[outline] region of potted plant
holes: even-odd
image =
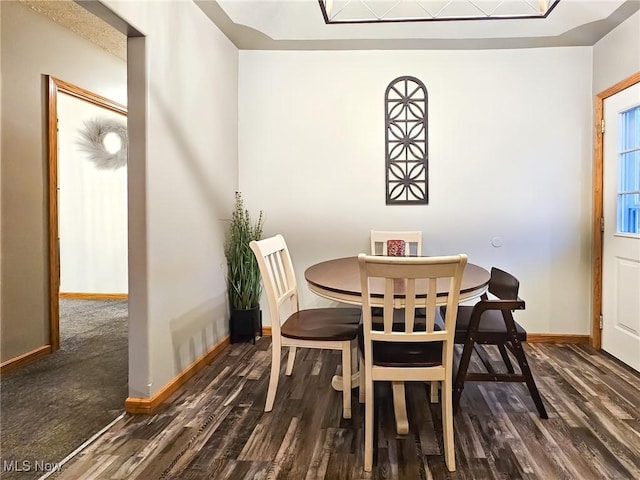
[[[227,280],[230,310],[230,336],[231,344],[244,338],[251,338],[254,343],[256,334],[261,335],[261,315],[259,302],[262,291],[261,277],[258,264],[249,244],[253,240],[260,240],[262,236],[263,220],[263,214],[261,210],[258,220],[253,224],[249,212],[245,208],[241,192],[235,192],[235,204],[225,244],[225,255],[227,263]]]

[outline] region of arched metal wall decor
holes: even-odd
[[[428,96],[426,86],[415,77],[403,76],[392,81],[388,86],[385,93],[385,141],[386,181],[386,205],[428,204]]]

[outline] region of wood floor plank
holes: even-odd
[[[353,391],[351,419],[342,419],[342,394],[330,388],[331,377],[339,370],[340,352],[299,349],[292,376],[285,376],[286,352],[282,356],[280,380],[273,411],[264,412],[271,358],[269,338],[262,338],[255,344],[231,344],[211,364],[196,374],[155,416],[125,416],[50,479],[223,480],[380,479],[409,480],[449,479],[638,480],[640,471],[640,377],[608,356],[583,345],[524,345],[550,419],[541,420],[525,385],[516,383],[467,382],[455,421],[456,472],[449,472],[444,462],[440,403],[430,404],[428,384],[417,382],[406,385],[409,434],[396,434],[390,385],[376,384],[375,410],[377,419],[375,464],[372,472],[363,472],[364,406],[358,402],[357,388]],[[497,372],[504,368],[497,349],[489,347],[486,354]],[[482,368],[477,359],[471,361],[474,369]]]

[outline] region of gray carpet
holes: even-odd
[[[109,300],[105,301],[60,299],[60,321],[61,349],[56,352],[14,372],[2,376],[0,390],[1,406],[0,465],[1,479],[37,480],[45,471],[36,471],[36,462],[57,463],[122,413],[128,390],[128,361],[127,326],[128,308],[126,300]],[[18,461],[12,465],[5,462]]]

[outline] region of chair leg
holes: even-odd
[[[293,373],[292,372],[294,365],[296,353],[296,347],[294,346],[290,346],[288,355],[286,371],[285,372],[286,375],[289,376]]]
[[[351,369],[352,365],[351,356],[351,350],[352,348],[350,340],[346,342],[343,342],[342,353],[343,396],[343,418],[347,419],[351,419],[351,391],[352,387],[351,382]]]
[[[457,412],[463,391],[464,387],[464,384],[472,353],[474,349],[474,339],[468,337],[465,342],[455,379],[455,382],[453,388],[453,396],[452,400],[453,404],[453,414]]]
[[[359,403],[365,403],[365,388],[366,390],[365,381],[365,365],[363,356],[359,354]]]
[[[359,371],[359,367],[358,348],[357,342],[355,339],[351,344],[351,356],[352,374]]]
[[[509,374],[511,374],[515,373],[513,366],[510,360],[504,344],[498,344],[497,346],[499,350],[500,354]]]
[[[373,416],[374,418],[374,384],[370,374],[365,377],[365,441],[364,464],[364,470],[368,472],[372,471],[373,461],[373,449],[374,427]]]
[[[281,343],[278,341],[272,343],[272,358],[270,378],[265,408],[265,412],[270,412],[273,408],[276,393],[279,379],[280,364],[281,358]]]
[[[374,465],[378,463],[379,449],[378,450],[379,440],[379,428],[380,416],[379,412],[376,412],[377,405],[375,402],[376,395],[380,396],[379,395],[379,391],[382,386],[379,381],[377,385],[372,380],[372,394],[373,404],[372,408],[373,422],[373,432],[372,437],[373,445],[372,460]],[[376,392],[376,388],[378,388],[378,393]]]
[[[444,444],[445,462],[448,470],[452,472],[456,470],[455,459],[454,433],[453,420],[452,390],[451,377],[447,375],[443,382],[441,395],[442,399],[443,442]]]
[[[518,361],[519,366],[522,373],[532,398],[541,418],[548,419],[548,415],[545,408],[541,397],[538,390],[527,360],[523,347],[517,336],[513,335],[511,341],[514,353]]]
[[[474,350],[478,356],[482,363],[488,373],[492,374],[496,373],[492,365],[488,355],[484,348],[482,344],[474,343]]]

